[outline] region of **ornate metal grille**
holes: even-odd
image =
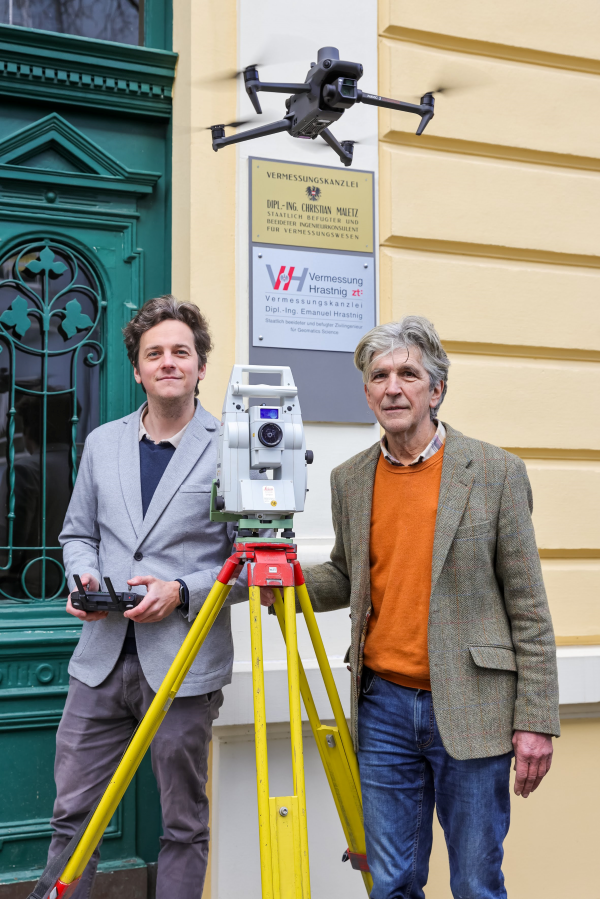
[[[104,358],[101,318],[106,305],[100,281],[90,265],[75,251],[55,241],[38,241],[17,248],[0,259],[0,454],[5,457],[0,460],[0,598],[21,602],[50,600],[66,595],[65,575],[58,541],[86,435],[99,424],[100,392],[100,366]]]

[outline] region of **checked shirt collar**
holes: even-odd
[[[409,467],[424,461],[432,457],[443,446],[446,435],[446,431],[441,421],[438,421],[436,433],[431,441],[415,461],[409,464]],[[393,465],[405,467],[404,465],[393,457],[390,453],[387,447],[385,434],[381,439],[380,443],[382,453],[385,459]]]

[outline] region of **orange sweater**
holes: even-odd
[[[427,632],[431,586],[432,556],[444,447],[429,459],[414,466],[394,466],[381,455],[378,463],[374,485],[370,533],[371,611],[364,651],[364,664],[385,679],[404,686],[430,690]]]

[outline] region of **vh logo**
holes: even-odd
[[[266,266],[273,290],[277,290],[281,289],[287,292],[292,281],[298,282],[297,288],[298,292],[301,292],[308,273],[308,267],[303,268],[301,275],[294,275],[295,267],[293,266],[287,267],[287,272],[285,264],[281,266],[277,275],[275,275],[270,265],[268,263]]]

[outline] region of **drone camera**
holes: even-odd
[[[325,85],[323,92],[323,97],[328,106],[343,109],[349,108],[356,103],[358,95],[357,82],[354,78],[339,77],[333,83]]]

